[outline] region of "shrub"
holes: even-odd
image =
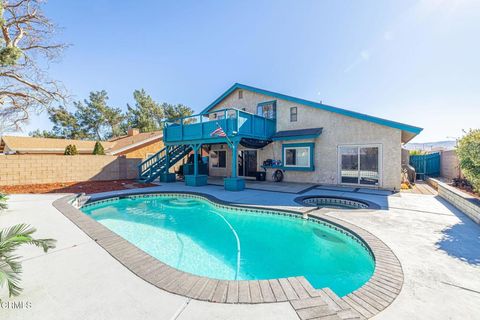
[[[410,150],[409,154],[412,156],[417,155],[422,155],[426,154],[426,152],[422,150]]]
[[[94,155],[105,155],[104,147],[102,145],[99,141],[97,141],[94,147],[93,154]]]
[[[471,130],[465,134],[462,138],[458,140],[457,149],[456,151],[459,158],[461,168],[464,175],[474,188],[476,192],[480,192],[480,129]]]
[[[78,155],[78,153],[77,149],[75,145],[69,145],[65,148],[64,155]]]

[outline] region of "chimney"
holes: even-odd
[[[129,128],[128,131],[128,136],[134,136],[139,134],[140,133],[139,129],[135,128]]]

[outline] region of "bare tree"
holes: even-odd
[[[19,129],[20,125],[28,120],[31,112],[40,111],[51,106],[53,102],[65,102],[66,94],[62,85],[57,81],[49,79],[47,75],[40,65],[45,66],[59,56],[66,45],[61,43],[57,43],[54,38],[56,27],[41,11],[43,0],[0,0],[0,27],[1,31],[0,42],[0,121],[11,129]]]

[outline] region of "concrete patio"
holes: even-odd
[[[58,240],[57,248],[46,254],[35,248],[27,247],[22,249],[24,271],[22,285],[25,289],[21,297],[3,300],[31,302],[31,308],[17,310],[5,308],[0,309],[1,319],[228,319],[299,319],[289,302],[253,305],[239,304],[220,304],[197,301],[165,292],[140,279],[119,263],[52,206],[52,202],[64,195],[51,194],[47,195],[11,195],[9,203],[10,209],[1,215],[2,227],[21,222],[32,223],[38,230],[36,237],[51,237]],[[354,193],[355,197],[375,202],[381,206],[383,210],[371,211],[346,211],[332,210],[326,214],[341,219],[361,227],[374,234],[388,245],[398,257],[402,265],[404,274],[404,285],[398,297],[389,307],[373,318],[382,319],[476,319],[480,302],[480,227],[450,205],[434,195],[402,194],[389,195],[368,191]],[[298,194],[247,189],[241,192],[227,192],[220,186],[211,185],[199,188],[184,186],[181,182],[140,190],[177,191],[192,191],[210,194],[223,200],[239,203],[273,206],[294,207],[299,206],[293,200]],[[351,190],[334,188],[313,188],[300,195],[351,195]]]

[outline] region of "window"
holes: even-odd
[[[257,106],[257,115],[267,118],[271,119],[275,119],[276,117],[276,101],[269,101],[267,102],[259,103]]]
[[[296,122],[297,120],[297,107],[291,107],[290,110],[290,122]]]
[[[217,151],[211,151],[210,154],[210,161],[212,165],[213,168],[226,168],[226,150],[221,150]]]
[[[313,155],[314,143],[300,143],[298,144],[291,144],[283,145],[283,168],[290,170],[305,170],[312,171],[314,170],[313,159]]]
[[[239,90],[238,93],[238,99],[243,99],[243,90]]]
[[[370,185],[378,186],[380,178],[379,167],[380,151],[378,146],[340,146],[339,149],[340,173],[340,179],[341,183],[353,184]]]

